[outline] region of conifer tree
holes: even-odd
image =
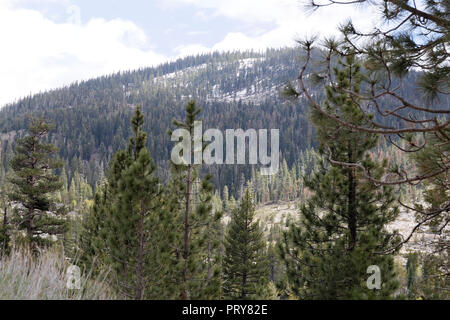
[[[163,251],[169,251],[164,245],[167,241],[167,235],[161,209],[161,203],[159,198],[161,193],[161,186],[154,172],[156,168],[147,149],[142,147],[137,158],[122,175],[119,184],[119,191],[116,202],[108,221],[108,227],[111,228],[108,239],[111,260],[118,277],[119,285],[126,294],[136,299],[151,298],[155,299],[160,297],[158,286],[163,279],[160,272],[166,267],[165,262],[161,260]]]
[[[26,137],[17,140],[15,150],[15,155],[11,162],[11,167],[15,174],[9,179],[13,186],[13,190],[9,195],[9,199],[14,202],[20,203],[24,209],[17,209],[15,213],[14,220],[19,230],[25,230],[29,243],[30,249],[34,250],[40,245],[48,244],[51,241],[43,237],[45,235],[60,235],[64,233],[66,226],[66,222],[64,218],[66,211],[64,206],[59,206],[52,200],[50,195],[62,188],[62,180],[56,175],[54,171],[62,167],[62,162],[53,157],[57,151],[56,147],[49,143],[44,142],[44,139],[54,127],[43,119],[30,118],[31,123],[28,129],[29,133]],[[53,214],[47,214],[49,210]]]
[[[0,227],[0,257],[5,254],[9,254],[10,250],[10,237],[8,231],[8,225],[3,221],[2,220]]]
[[[163,189],[156,175],[156,167],[146,146],[146,135],[143,131],[144,117],[138,106],[131,121],[133,134],[126,151],[119,150],[113,158],[107,177],[107,181],[96,194],[94,200],[94,205],[91,212],[84,222],[84,231],[80,241],[83,249],[83,261],[86,267],[92,267],[93,259],[98,259],[99,266],[110,266],[114,273],[113,283],[117,289],[124,297],[136,299],[155,299],[166,298],[170,295],[165,290],[164,284],[166,277],[170,250],[168,246],[171,240],[167,220],[169,215],[163,214],[161,197]]]
[[[176,246],[174,254],[175,264],[174,274],[179,290],[179,298],[184,300],[189,299],[196,299],[217,298],[220,293],[220,276],[219,259],[211,259],[210,253],[216,251],[217,241],[211,241],[209,233],[220,221],[221,211],[214,212],[212,206],[213,188],[211,182],[211,175],[207,175],[201,180],[198,174],[200,164],[186,163],[176,164],[172,158],[170,180],[167,188],[168,192],[167,199],[173,218],[176,237]],[[203,141],[194,141],[194,126],[202,109],[196,107],[195,101],[189,101],[186,107],[186,116],[184,121],[174,120],[174,125],[179,129],[184,129],[188,134],[190,141],[189,145],[195,146],[200,142],[202,151],[204,147]],[[172,130],[167,133],[172,136]],[[186,156],[180,152],[180,157]]]
[[[378,10],[383,23],[374,24],[372,30],[359,26],[349,19],[338,28],[342,36],[338,39],[329,38],[317,45],[315,38],[299,41],[304,51],[304,60],[298,79],[300,90],[291,85],[287,87],[286,94],[304,97],[315,110],[344,127],[360,132],[370,132],[382,135],[392,146],[405,155],[419,158],[426,153],[430,160],[440,164],[412,174],[410,170],[403,170],[398,163],[392,162],[390,174],[382,177],[378,180],[370,175],[370,169],[359,165],[358,169],[375,182],[382,184],[396,185],[400,187],[421,184],[435,184],[437,176],[448,177],[450,168],[448,149],[450,141],[449,129],[450,125],[448,99],[450,92],[450,83],[448,75],[450,71],[449,58],[450,2],[446,0],[426,0],[422,1],[408,0],[323,0],[310,0],[311,6],[314,10],[335,5],[355,5]],[[364,85],[356,91],[348,90],[347,94],[357,100],[369,103],[368,108],[362,106],[361,110],[368,118],[372,112],[376,114],[364,124],[344,120],[322,107],[320,101],[313,95],[312,88],[319,84],[325,87],[330,84],[336,85],[337,73],[333,67],[339,58],[348,55],[352,50],[364,64],[365,74]],[[432,214],[406,204],[405,209],[416,211],[420,219],[412,230],[417,231],[424,224],[438,224],[445,225],[448,218],[450,199],[446,196],[439,207],[433,207]],[[404,89],[411,86],[415,91],[408,92]],[[319,50],[326,53],[321,56],[315,54]],[[401,244],[411,240],[409,235]],[[319,69],[312,66],[324,66]],[[447,177],[446,190],[449,186]]]
[[[319,1],[309,0],[314,10],[332,5],[358,5],[367,4],[366,8],[379,10],[384,24],[377,24],[370,30],[363,30],[350,19],[339,27],[341,39],[328,38],[316,47],[315,38],[299,42],[305,51],[305,59],[299,76],[300,92],[290,85],[287,92],[299,97],[301,92],[313,108],[341,125],[354,131],[378,133],[386,136],[398,150],[409,153],[420,152],[425,145],[433,145],[433,141],[419,141],[425,133],[432,133],[433,137],[442,145],[447,145],[450,138],[444,131],[450,126],[448,103],[449,87],[448,74],[450,69],[448,62],[450,55],[447,49],[449,42],[448,36],[450,25],[449,17],[450,7],[449,0],[424,0],[419,4],[414,0],[344,0],[340,1],[332,0]],[[373,112],[377,115],[377,119],[372,119],[365,124],[350,122],[337,117],[323,108],[311,94],[311,83],[319,83],[325,87],[330,83],[334,85],[337,74],[333,67],[338,59],[350,53],[355,54],[364,64],[365,72],[368,76],[364,81],[366,86],[357,92],[350,90],[346,93],[354,98],[369,101],[375,108],[361,108],[366,117]],[[432,178],[437,174],[449,172],[448,162],[434,171],[430,171],[423,175],[412,176],[402,169],[395,172],[383,183],[398,184],[415,183]],[[420,98],[403,90],[406,84],[413,85],[415,89],[421,92]],[[321,58],[314,54],[317,49],[327,51]],[[313,65],[324,65],[324,68],[309,68]],[[444,158],[446,153],[440,153]]]
[[[307,202],[301,206],[300,220],[290,226],[289,231],[284,234],[280,247],[286,266],[290,289],[295,296],[305,299],[343,299],[366,298],[386,298],[392,295],[397,285],[394,272],[394,263],[392,255],[383,255],[384,251],[394,245],[398,240],[394,233],[388,233],[384,227],[398,216],[398,209],[393,205],[394,197],[391,188],[387,186],[379,187],[372,183],[354,167],[343,167],[335,162],[360,163],[370,169],[372,176],[381,177],[385,168],[370,158],[366,152],[376,145],[377,136],[369,133],[354,132],[341,126],[318,112],[313,111],[312,119],[317,129],[317,135],[320,143],[319,150],[323,157],[320,168],[310,179],[305,179],[305,185],[314,193]],[[328,111],[343,119],[366,125],[367,121],[359,107],[359,102],[346,93],[347,89],[358,92],[362,77],[359,65],[350,54],[342,63],[343,69],[336,70],[338,87],[327,86],[324,108]],[[366,285],[367,268],[372,265],[379,266],[381,273],[381,290],[369,290]]]
[[[146,135],[143,131],[144,116],[138,106],[131,121],[133,134],[126,152],[118,155],[116,159],[119,163],[114,167],[121,167],[120,162],[124,164],[118,179],[112,185],[117,191],[111,214],[107,219],[108,233],[106,237],[109,251],[109,257],[116,272],[121,291],[127,295],[136,299],[151,298],[155,299],[162,297],[159,286],[164,279],[162,272],[166,267],[166,263],[162,260],[164,256],[163,251],[167,252],[167,237],[165,220],[162,214],[160,197],[162,193],[162,188],[155,174],[156,167],[146,146]]]
[[[246,188],[238,208],[233,211],[231,220],[225,240],[224,273],[224,293],[227,298],[234,299],[253,299],[258,298],[258,294],[266,288],[269,275],[268,260],[266,254],[266,248],[258,221],[254,220],[255,211],[254,202],[249,188]]]

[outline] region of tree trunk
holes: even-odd
[[[212,230],[210,230],[210,223],[208,223],[207,228],[208,232],[207,251],[207,266],[208,264],[207,276],[208,280],[211,279],[212,274],[211,265],[212,256],[211,247],[211,238],[210,240]]]
[[[246,291],[245,288],[247,280],[247,275],[245,271],[242,275],[242,283],[241,296],[241,300],[245,299],[246,295]]]
[[[136,292],[135,299],[140,301],[143,297],[143,273],[144,263],[143,259],[144,249],[144,218],[145,212],[144,207],[142,201],[141,202],[141,214],[139,223],[138,228],[138,237],[139,241],[138,248],[138,260],[137,271],[136,278],[137,276]]]
[[[5,228],[7,227],[8,223],[8,218],[7,213],[8,215],[7,210],[7,205],[5,201],[4,211],[3,224]]]
[[[245,269],[244,270],[242,274],[241,300],[245,298],[247,293],[245,287],[246,289],[247,277],[247,273],[246,269],[248,264],[248,260],[247,253],[246,249],[244,250],[243,259],[243,265]],[[248,236],[247,238],[249,226],[248,212],[246,210],[245,215],[245,224],[246,231],[244,235],[244,241],[246,246],[244,247],[247,247],[248,241]],[[248,208],[245,209],[248,210]]]
[[[354,173],[354,168],[349,168],[348,171],[349,188],[348,199],[348,227],[350,232],[349,249],[351,252],[355,248],[357,240],[357,222],[356,199],[356,183]],[[350,162],[353,161],[353,154],[351,150],[350,149],[349,154],[348,153]]]
[[[188,274],[187,276],[188,267],[187,263],[189,256],[189,244],[190,222],[190,205],[191,183],[191,165],[188,165],[187,176],[186,202],[185,205],[185,218],[184,241],[184,251],[183,256],[184,260],[183,277],[183,283],[181,297],[182,300],[188,300],[187,290],[187,286]]]

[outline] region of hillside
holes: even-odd
[[[129,120],[134,105],[141,105],[146,116],[145,130],[149,133],[148,146],[154,158],[163,169],[161,175],[166,175],[167,162],[172,144],[165,132],[171,127],[172,118],[182,118],[185,102],[194,98],[203,109],[202,116],[205,128],[255,128],[281,128],[280,146],[283,158],[291,165],[300,151],[311,146],[312,127],[309,123],[306,110],[280,98],[279,90],[290,80],[295,78],[297,73],[295,61],[298,51],[294,49],[270,50],[263,54],[253,52],[214,54],[187,58],[153,68],[120,73],[74,84],[67,87],[25,98],[0,110],[0,127],[4,165],[6,155],[14,139],[26,126],[26,114],[42,115],[56,125],[56,129],[49,138],[60,147],[60,155],[67,163],[66,171],[70,180],[75,170],[83,172],[92,187],[100,179],[113,153],[119,148],[124,148],[129,136]],[[239,180],[242,173],[248,177],[250,172],[248,168],[217,168],[216,183],[220,186]]]
[[[160,169],[159,176],[167,177],[170,151],[173,145],[167,134],[173,118],[182,119],[185,103],[194,98],[202,108],[203,128],[217,128],[222,130],[230,128],[255,129],[280,129],[280,149],[282,158],[290,169],[299,160],[300,153],[314,146],[312,125],[309,120],[307,103],[303,100],[288,101],[279,94],[284,85],[298,76],[300,50],[295,48],[268,50],[264,53],[248,52],[216,53],[186,58],[152,68],[123,72],[73,84],[63,88],[27,97],[0,110],[0,153],[3,172],[9,170],[6,165],[11,153],[14,140],[26,126],[27,115],[43,116],[56,125],[56,130],[49,137],[59,148],[61,158],[66,162],[65,171],[69,185],[76,172],[81,173],[93,188],[102,177],[112,155],[120,148],[125,148],[130,133],[129,122],[134,106],[141,105],[146,118],[144,128],[148,133],[148,146]],[[242,180],[250,179],[252,166],[212,166],[207,169],[213,174],[216,186],[221,191],[226,184],[230,189],[230,193],[236,196]],[[420,94],[414,89],[414,73],[403,89],[419,100]],[[322,91],[316,91],[317,96],[321,97]]]

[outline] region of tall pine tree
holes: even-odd
[[[289,231],[285,233],[280,246],[282,255],[285,262],[290,288],[297,297],[304,299],[342,299],[365,298],[385,298],[391,296],[396,288],[393,256],[382,254],[386,249],[390,249],[397,240],[395,234],[388,233],[385,227],[397,217],[398,209],[393,205],[394,197],[390,187],[384,186],[380,188],[372,183],[356,168],[354,164],[361,164],[370,169],[372,176],[381,177],[384,173],[384,168],[370,158],[367,152],[376,145],[377,136],[372,134],[352,131],[331,120],[318,112],[313,111],[312,119],[317,129],[317,137],[320,143],[319,150],[324,159],[318,171],[309,179],[305,179],[305,185],[314,193],[307,202],[301,206],[299,221],[291,225]],[[360,103],[347,94],[347,90],[359,91],[362,76],[359,65],[350,54],[342,64],[342,68],[335,69],[338,86],[327,86],[324,108],[342,119],[366,125],[369,121],[360,109]],[[366,285],[367,268],[373,264],[380,268],[382,281],[380,290],[369,290]]]
[[[202,299],[219,298],[220,292],[220,268],[217,249],[218,243],[210,238],[210,233],[213,229],[217,230],[217,224],[220,223],[221,211],[214,212],[212,204],[213,189],[211,181],[211,175],[207,175],[201,180],[198,173],[200,164],[182,162],[178,164],[171,160],[171,175],[167,189],[168,193],[167,200],[173,217],[176,242],[174,256],[174,277],[179,289],[179,298],[184,300],[189,299]],[[189,101],[186,107],[186,116],[184,121],[174,120],[174,125],[186,133],[183,139],[190,139],[184,142],[191,146],[200,145],[200,150],[195,151],[201,153],[204,147],[203,137],[199,137],[201,141],[194,141],[194,127],[201,109],[196,107],[195,101]],[[186,154],[180,152],[179,157],[183,158]],[[192,153],[191,149],[182,151]],[[169,130],[169,136],[173,132]],[[211,256],[213,252],[215,257]]]
[[[167,261],[170,257],[168,244],[170,240],[168,231],[167,214],[163,214],[161,196],[163,191],[156,174],[156,167],[146,146],[146,134],[141,130],[144,123],[144,116],[138,106],[131,121],[133,135],[126,151],[119,150],[113,160],[108,175],[107,182],[95,196],[93,209],[89,217],[85,219],[81,245],[84,252],[84,261],[88,267],[93,261],[93,257],[100,258],[99,264],[109,266],[113,269],[113,283],[118,291],[127,298],[140,299],[157,299],[169,296],[164,291],[165,276],[169,265]]]
[[[18,227],[19,230],[25,230],[30,249],[35,250],[40,245],[44,245],[52,242],[44,236],[60,235],[63,234],[66,228],[66,222],[64,218],[66,211],[64,206],[59,206],[51,199],[51,194],[62,188],[62,182],[59,176],[55,175],[55,170],[62,167],[62,162],[54,158],[58,149],[50,143],[46,143],[44,140],[48,134],[54,127],[43,119],[30,118],[31,123],[28,129],[29,134],[23,138],[17,140],[15,150],[15,155],[11,162],[11,167],[15,174],[10,180],[13,186],[13,190],[9,195],[10,200],[21,204],[23,209],[19,208],[15,210],[14,222]],[[51,214],[47,213],[51,210]]]
[[[225,240],[225,253],[223,270],[224,274],[224,292],[226,297],[232,299],[254,299],[258,297],[265,288],[266,290],[269,274],[269,265],[267,257],[266,246],[263,240],[263,235],[258,222],[254,219],[255,211],[255,205],[249,188],[246,188],[238,208],[233,211],[231,220]]]

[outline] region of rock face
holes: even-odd
[[[286,219],[295,219],[298,213],[297,202],[294,201],[290,202],[282,202],[275,204],[268,204],[259,206],[256,211],[256,218],[260,220],[263,224],[270,227],[276,224],[285,224]]]

